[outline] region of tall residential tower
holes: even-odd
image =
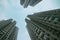
[[[25,7],[23,8],[27,8],[29,6],[27,5],[34,6],[40,2],[41,1],[43,0],[20,0],[20,4],[23,6]]]
[[[0,21],[0,40],[17,40],[17,38],[18,28],[16,26],[16,21],[12,21],[12,19],[8,19],[10,20],[4,20]]]
[[[31,38],[31,40],[60,40],[60,9],[54,9],[56,10],[51,10],[43,12],[39,12],[32,15],[28,15],[27,17],[29,17],[25,19],[27,24],[27,26],[26,26],[29,34]]]

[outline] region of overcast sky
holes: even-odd
[[[12,18],[13,19],[17,22],[16,26],[19,28],[18,35],[18,36],[17,40],[30,40],[29,34],[28,33],[26,27],[25,19],[27,15],[32,14],[36,12],[46,11],[49,10],[56,9],[60,9],[60,0],[43,0],[38,4],[34,7],[30,7],[30,6],[27,8],[22,8],[24,7],[20,5],[20,0],[0,0],[0,20]]]

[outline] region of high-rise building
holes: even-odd
[[[18,29],[15,24],[16,24],[16,21],[12,21],[12,19],[8,19],[10,20],[4,20],[0,21],[0,40],[17,40],[17,37]]]
[[[20,4],[24,6],[24,8],[27,8],[29,4],[31,6],[35,6],[37,4],[41,1],[43,0],[20,0]]]
[[[31,38],[31,40],[60,40],[60,9],[54,9],[56,10],[52,10],[41,12],[36,13],[32,15],[28,15],[27,17],[29,17],[25,19],[27,24],[27,26],[26,26],[29,34]]]

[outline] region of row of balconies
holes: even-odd
[[[59,35],[58,35],[60,32],[59,31],[54,29],[55,28],[51,28],[54,27],[52,25],[48,26],[48,24],[45,24],[46,22],[45,23],[41,21],[39,21],[41,22],[37,24],[39,25],[44,29],[49,32],[50,32],[50,34],[54,35],[54,37],[58,38]],[[51,26],[53,27],[50,27]]]
[[[33,30],[33,33],[31,35],[34,33],[36,37],[36,40],[42,40],[44,38],[40,38],[43,36],[43,33],[41,29],[40,29],[32,23],[28,23],[30,24],[28,25],[32,27],[29,27],[31,33]],[[32,30],[32,31],[31,32],[31,30]]]
[[[45,27],[44,26],[40,26],[45,29],[45,30],[53,35],[54,36],[54,34],[52,34],[51,32],[49,32],[49,29],[48,29],[50,27],[46,28],[46,26]],[[34,24],[33,25],[31,24],[32,25],[31,27],[31,29],[33,29],[34,30],[34,28],[33,27],[38,27],[35,25],[35,26],[33,26]],[[54,29],[51,28],[50,31],[55,29]],[[38,29],[38,28],[35,28],[35,31],[34,32],[36,31],[36,29]],[[55,37],[57,38],[56,36],[54,37],[55,38]],[[48,29],[48,31],[47,30]],[[54,32],[56,32],[54,31]],[[41,21],[42,22],[42,21]],[[42,24],[41,24],[42,25]],[[32,26],[33,26],[33,27]],[[53,32],[53,31],[52,31]]]
[[[41,25],[44,25],[44,26],[40,26],[42,27],[48,31],[50,30],[51,34],[53,33],[53,35],[55,35],[56,38],[58,38],[58,37],[56,37],[57,33],[59,34],[59,31],[58,30],[55,30],[55,28],[51,28],[54,27],[52,26],[53,24],[52,25],[49,25],[49,23],[48,24],[46,24],[47,21],[46,22],[45,21],[39,20],[40,23],[41,23]],[[38,20],[38,19],[35,19],[35,20]],[[53,31],[54,29],[55,31]],[[48,26],[49,25],[49,26]],[[52,27],[51,26],[52,26]],[[55,27],[55,26],[54,26]],[[57,28],[56,28],[57,29]],[[55,33],[56,32],[56,33]],[[58,36],[59,36],[59,35]]]
[[[12,32],[14,28],[13,26],[12,28],[10,28],[4,35],[3,33],[3,37],[2,35],[0,39],[3,40],[7,40],[10,35]]]
[[[6,33],[5,30],[3,30],[10,22],[11,24],[12,19],[8,19],[10,20],[6,20],[0,21],[0,38]],[[7,30],[7,29],[6,28],[6,30]]]
[[[43,31],[44,31],[42,28],[43,31],[41,31],[41,29],[37,28],[37,25],[35,30],[36,30],[36,35],[38,32],[37,31],[38,29],[40,30],[39,34],[37,35],[38,36],[38,39],[40,38],[42,40],[44,36],[43,35],[44,35],[44,32]],[[54,39],[55,37],[53,37],[53,39],[51,37],[53,36],[50,36],[45,39],[47,40],[50,39],[50,40],[56,40]],[[41,32],[43,32],[42,34]],[[42,27],[42,26],[41,27]],[[34,31],[35,32],[35,31]],[[47,33],[48,34],[48,33]],[[42,37],[43,36],[43,37]]]
[[[16,23],[15,21],[12,22],[12,20],[10,19],[5,21],[5,22],[3,22],[3,24],[1,23],[1,25],[3,25],[3,28],[0,30],[1,34],[0,33],[1,37],[0,37],[0,40],[7,40],[8,37],[11,33]],[[1,28],[2,26],[0,26]],[[4,24],[5,23],[5,24]]]

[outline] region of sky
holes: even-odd
[[[60,0],[43,0],[35,6],[33,7],[29,6],[26,8],[22,8],[24,7],[20,5],[20,0],[0,0],[0,20],[10,19],[10,18],[15,20],[17,23],[16,25],[19,29],[18,33],[17,40],[31,40],[29,36],[28,32],[26,28],[26,25],[25,20],[26,16],[34,13],[44,11],[56,9],[60,9]]]

